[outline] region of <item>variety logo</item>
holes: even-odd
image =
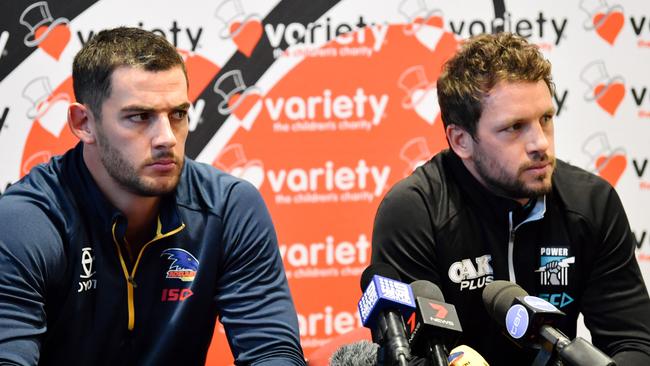
[[[234,69],[223,74],[214,82],[213,91],[223,99],[218,105],[218,111],[223,115],[232,115],[244,129],[250,130],[254,122],[262,107],[261,100],[261,92],[259,88],[253,85],[247,87],[241,70]]]
[[[198,260],[190,253],[184,249],[176,248],[168,248],[161,253],[161,257],[166,256],[171,262],[168,270],[166,273],[166,278],[171,279],[179,279],[184,282],[193,281],[198,270]]]
[[[172,25],[168,28],[152,28],[147,30],[164,37],[177,48],[188,49],[193,52],[200,46],[199,43],[203,32],[203,28],[199,27],[195,29],[189,27],[181,27],[179,28],[177,20],[172,20]],[[82,31],[77,31],[77,37],[83,47],[95,34],[95,30],[85,31],[85,35]],[[137,26],[142,29],[144,29],[144,22],[138,22]]]
[[[378,52],[384,43],[389,28],[387,24],[366,23],[363,16],[359,16],[358,22],[354,23],[339,22],[334,25],[330,17],[326,17],[323,21],[309,23],[305,25],[297,22],[290,23],[264,24],[265,34],[274,50],[274,54],[276,58],[282,55],[291,55],[291,53],[284,52],[280,49],[284,41],[288,47],[303,45],[310,49],[317,49],[332,40],[342,46],[352,45],[367,48],[362,56],[368,56],[374,52]],[[297,56],[309,55],[309,53],[298,52]],[[343,46],[337,53],[348,49]],[[336,56],[337,54],[324,53],[328,56]],[[312,55],[319,55],[318,52]]]
[[[637,258],[641,261],[650,261],[650,250],[648,249],[650,246],[650,239],[647,230],[643,230],[638,233],[634,231],[635,240],[636,238]]]
[[[627,157],[625,151],[621,148],[611,149],[607,136],[604,133],[600,132],[589,137],[584,143],[581,150],[589,157],[589,161],[585,167],[585,169],[598,175],[609,182],[612,186],[616,186],[620,178],[626,169],[627,163]]]
[[[496,33],[502,27],[505,32],[515,33],[527,39],[532,37],[537,38],[537,42],[540,47],[549,49],[554,46],[558,46],[566,36],[565,32],[568,21],[567,17],[561,18],[548,18],[544,13],[540,11],[536,18],[525,18],[527,17],[514,18],[509,12],[505,12],[503,18],[499,17],[489,20],[473,19],[475,20],[449,20],[449,27],[452,32],[464,38],[468,38],[475,35],[486,33]]]
[[[365,234],[360,234],[356,242],[348,241],[341,241],[337,243],[332,235],[328,235],[323,242],[315,242],[308,245],[302,243],[284,244],[279,245],[280,254],[288,266],[295,267],[302,267],[323,265],[328,267],[334,265],[368,264],[369,260],[369,256],[370,242]]]
[[[559,308],[562,308],[572,303],[575,300],[568,294],[564,292],[560,293],[543,293],[538,295],[542,299]]]
[[[646,32],[650,32],[650,19],[644,15],[639,17],[634,15],[629,18],[633,30],[637,37],[641,37],[643,35],[647,37],[646,39],[639,39],[637,43],[638,47],[650,47],[650,38],[648,38],[650,34],[644,34]]]
[[[28,32],[24,39],[24,44],[29,47],[37,46],[52,57],[58,60],[60,56],[70,39],[71,35],[69,27],[69,20],[65,18],[60,18],[54,19],[49,9],[49,4],[45,1],[39,1],[27,7],[20,16],[19,22],[27,28]]]
[[[355,329],[363,326],[360,317],[354,312],[341,311],[335,312],[331,306],[327,306],[321,311],[308,314],[297,313],[300,337],[311,337],[318,335],[324,335],[329,336],[333,335],[344,334]],[[312,343],[316,340],[311,340],[307,339],[308,343]],[[305,338],[301,340],[304,348]]]
[[[638,159],[633,157],[632,162],[633,170],[640,181],[639,188],[643,190],[650,190],[650,179],[646,179],[646,175],[648,164],[648,158]]]
[[[564,247],[541,247],[540,267],[535,272],[540,273],[540,283],[543,285],[564,286],[568,286],[568,269],[570,265],[575,263],[575,257],[568,257],[568,248]]]
[[[215,159],[212,164],[215,167],[234,176],[245,180],[249,182],[259,189],[264,180],[264,170],[263,163],[259,160],[248,160],[245,153],[243,145],[239,144],[231,144],[224,148]]]
[[[261,17],[256,14],[245,14],[241,1],[237,0],[226,0],[219,5],[216,10],[215,16],[223,25],[219,35],[222,39],[226,39],[230,38],[236,44],[239,51],[247,57],[250,57],[254,49],[258,43],[262,35],[262,28]]]
[[[568,91],[567,89],[561,90],[556,86],[555,92],[553,96],[553,99],[556,105],[556,116],[560,116],[561,113],[564,107],[565,102],[568,95]]]
[[[643,118],[650,118],[650,109],[641,109],[641,108],[645,101],[647,106],[650,102],[650,94],[648,94],[648,88],[645,86],[639,88],[631,87],[631,93],[633,97],[636,106],[639,108],[638,113],[638,117]]]
[[[81,254],[81,268],[80,279],[78,283],[78,293],[84,292],[96,288],[97,284],[97,280],[93,278],[96,272],[94,271],[93,266],[94,260],[95,258],[92,254],[92,247],[83,247]]]
[[[595,31],[599,37],[611,45],[613,45],[624,25],[625,19],[623,8],[619,5],[609,6],[605,0],[582,0],[580,4],[580,8],[586,15],[583,25],[584,29],[588,31]]]
[[[355,166],[344,166],[336,167],[333,161],[326,161],[323,167],[319,167],[307,169],[298,168],[273,170],[269,169],[266,177],[272,190],[276,195],[276,203],[302,203],[352,201],[366,201],[370,202],[381,195],[387,187],[387,183],[392,169],[388,165],[380,166],[368,166],[365,160],[359,160]],[[299,194],[286,202],[283,194],[287,193]],[[342,192],[339,196],[334,191]],[[303,193],[312,194],[304,197]]]
[[[363,88],[357,88],[353,95],[342,94],[333,96],[331,89],[325,89],[322,95],[309,96],[305,97],[297,96],[270,98],[264,98],[264,105],[272,121],[275,121],[272,128],[276,132],[315,132],[345,130],[369,130],[379,124],[385,113],[389,98],[387,94],[376,95],[367,93]]]
[[[582,81],[586,84],[587,88],[584,95],[584,99],[589,102],[594,101],[606,112],[613,116],[618,108],[625,95],[625,86],[623,78],[620,76],[610,77],[607,71],[604,61],[598,60],[587,65],[582,71],[580,77]]]
[[[2,58],[2,56],[6,54],[5,48],[9,38],[10,34],[8,31],[2,31],[4,32],[0,33],[0,58]]]
[[[4,125],[4,124],[9,113],[10,109],[9,107],[5,107],[1,115],[0,116],[0,130],[1,132]]]
[[[405,109],[412,109],[425,121],[432,126],[439,114],[439,109],[435,83],[428,80],[423,65],[416,65],[405,70],[400,76],[398,80],[398,87],[405,91],[405,96],[402,100],[402,107]]]
[[[493,281],[493,269],[490,263],[491,259],[491,255],[485,255],[474,258],[475,266],[471,259],[464,259],[454,263],[449,267],[448,274],[450,280],[455,283],[460,284],[460,290],[468,289],[469,290],[475,290],[483,287]]]
[[[355,241],[335,241],[334,236],[328,235],[324,241],[306,244],[298,242],[290,244],[279,244],[279,250],[285,264],[285,271],[288,278],[347,277],[358,277],[369,263],[371,245],[366,234],[360,234]]]

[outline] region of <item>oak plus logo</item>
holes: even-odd
[[[484,287],[489,283],[493,281],[493,269],[490,264],[491,260],[491,255],[482,255],[484,256],[476,257],[473,261],[470,259],[463,259],[452,264],[448,270],[448,276],[451,281],[460,285],[459,290],[476,290]]]
[[[274,58],[285,57],[370,57],[375,53],[380,51],[385,41],[389,26],[384,23],[367,22],[361,14],[356,21],[337,21],[329,17],[305,24],[297,22],[288,23],[264,24],[264,32],[273,50]],[[283,50],[285,44],[287,48]]]
[[[321,95],[299,96],[283,96],[274,98],[268,97],[264,99],[264,106],[273,123],[272,131],[281,133],[286,132],[300,132],[369,131],[380,124],[384,116],[389,99],[388,94],[377,94],[369,93],[363,88],[359,87],[353,93],[335,93],[329,89],[324,89]]]
[[[274,195],[276,204],[311,204],[349,202],[372,202],[380,197],[387,188],[387,184],[392,168],[388,165],[368,165],[365,160],[361,159],[352,165],[337,165],[332,160],[325,161],[322,166],[306,168],[276,169],[268,169],[266,173],[266,179]]]
[[[604,61],[600,60],[596,60],[586,65],[581,72],[580,78],[585,85],[584,99],[588,102],[594,102],[604,111],[610,115],[614,116],[625,96],[626,92],[625,82],[623,78],[619,75],[611,77],[608,72]]]
[[[352,240],[341,240],[332,235],[327,235],[323,241],[317,241],[309,243],[296,242],[289,244],[279,244],[279,250],[285,264],[285,271],[288,279],[331,277],[359,277],[369,263],[371,245],[366,234],[359,234],[357,238]]]
[[[85,292],[96,288],[97,284],[97,280],[93,278],[96,272],[94,270],[93,266],[95,258],[92,254],[92,247],[83,247],[81,254],[81,272],[79,276],[78,289],[78,293]]]

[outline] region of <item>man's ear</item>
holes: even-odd
[[[72,133],[85,144],[94,144],[96,140],[95,129],[95,124],[96,122],[93,114],[87,106],[79,103],[71,103],[68,108],[68,125]]]
[[[474,141],[470,133],[463,128],[459,126],[454,124],[449,124],[445,130],[446,136],[453,151],[462,159],[466,159],[472,156],[474,144]]]

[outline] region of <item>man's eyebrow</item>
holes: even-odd
[[[156,110],[157,109],[151,107],[140,105],[128,105],[122,108],[121,107],[121,112],[155,112]],[[190,108],[191,104],[187,102],[181,104],[171,108],[169,109],[173,110],[187,110]]]

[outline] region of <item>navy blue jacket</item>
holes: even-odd
[[[127,225],[125,216],[110,204],[99,190],[83,161],[80,143],[76,148],[34,169],[20,181],[10,187],[0,199],[0,362],[11,362],[22,365],[196,365],[204,363],[218,316],[223,324],[237,364],[274,365],[304,365],[299,339],[297,319],[284,272],[271,219],[260,195],[252,185],[208,166],[186,159],[176,192],[163,198],[156,236],[132,257],[128,256],[123,240]]]

